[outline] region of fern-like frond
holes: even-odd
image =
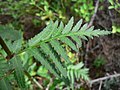
[[[57,77],[60,78],[60,76],[58,72],[57,72],[55,68],[53,68],[51,64],[49,64],[51,63],[47,61],[49,60],[47,60],[43,57],[42,57],[41,53],[38,53],[40,52],[36,49],[32,49],[31,51],[30,49],[31,54],[39,61],[42,62],[40,63],[46,67],[44,68],[46,68]]]
[[[67,54],[63,48],[57,40],[51,40],[50,43],[52,46],[56,51],[60,56],[61,54],[62,59],[63,57],[65,61],[66,60],[67,63],[70,63],[69,56],[68,58]]]
[[[68,23],[63,30],[62,33],[63,34],[69,33],[73,25],[74,19],[73,21],[73,16],[69,21]]]
[[[60,24],[58,28],[57,27],[56,32],[54,36],[54,37],[61,34],[62,30],[64,29],[64,25],[63,22],[60,22]]]
[[[80,48],[82,45],[82,43],[80,38],[76,36],[71,36],[71,37],[78,45]]]
[[[0,77],[3,77],[6,71],[7,67],[7,63],[4,58],[3,59],[1,55],[0,60]]]
[[[8,63],[7,61],[4,57],[0,55],[0,78],[3,78],[6,74],[7,72],[8,74],[9,70],[13,69],[12,68],[10,64],[9,65],[9,61]]]
[[[9,80],[5,78],[4,77],[1,81],[0,79],[0,90],[12,90],[11,86],[10,85]]]
[[[109,31],[101,30],[97,29],[99,30],[94,30],[94,27],[92,27],[88,28],[87,25],[88,24],[84,24],[81,28],[82,22],[82,20],[80,20],[73,28],[73,21],[74,23],[73,16],[65,27],[64,26],[62,22],[61,21],[60,25],[58,25],[58,21],[54,22],[56,23],[51,22],[44,30],[43,28],[43,31],[31,39],[30,39],[28,44],[30,45],[28,46],[33,46],[40,45],[41,42],[49,42],[53,40],[56,40],[67,37],[72,37],[74,39],[75,37],[75,40],[76,44],[77,43],[80,45],[80,43],[78,42],[76,42],[77,40],[78,41],[76,38],[79,38],[87,40],[87,38],[85,37],[93,38],[93,36],[97,36],[110,34],[110,33]],[[71,48],[73,48],[72,46]]]
[[[52,27],[53,23],[54,22],[50,22],[50,24],[44,29],[43,30],[43,31],[30,40],[29,41],[29,45],[32,46],[36,44],[36,43],[40,43],[39,42],[47,39],[50,38],[51,34],[52,36],[53,30],[52,28],[54,27]]]
[[[74,50],[77,52],[78,52],[78,50],[75,44],[76,43],[74,43],[67,37],[64,37],[60,38],[61,41],[65,43],[65,44],[69,46]]]
[[[67,79],[68,77],[70,81],[71,79],[72,84],[73,84],[75,80],[73,79],[82,77],[83,79],[88,80],[88,75],[87,77],[88,69],[82,68],[84,66],[81,63],[75,66],[73,65],[69,68],[67,69],[67,66],[64,69],[64,66],[60,63],[59,59],[57,59],[55,55],[52,51],[51,48],[56,52],[56,55],[61,57],[61,61],[65,60],[63,61],[66,63],[67,61],[67,65],[70,65],[71,65],[71,63],[65,49],[62,45],[64,43],[75,51],[78,52],[77,47],[81,47],[82,45],[81,39],[87,40],[87,38],[93,38],[95,36],[106,35],[111,33],[108,31],[96,29],[95,31],[93,26],[89,28],[88,29],[88,24],[83,24],[85,25],[81,26],[82,24],[82,20],[78,21],[78,22],[74,27],[73,25],[74,21],[73,16],[65,26],[64,25],[61,21],[60,24],[57,20],[54,24],[54,22],[50,22],[50,24],[46,26],[46,28],[41,32],[37,35],[28,41],[28,44],[29,48],[32,48],[31,52],[37,60],[41,62],[42,66],[43,65],[56,76],[60,78],[61,78],[61,75],[65,77]],[[41,51],[40,54],[37,50],[33,49],[34,47],[38,46],[43,52],[45,56],[49,57],[50,60],[51,58],[52,63],[48,60],[46,60],[46,58],[41,55]],[[55,65],[55,67],[52,67],[51,63]],[[67,70],[66,72],[66,68]]]
[[[0,36],[4,39],[10,40],[14,41],[12,40],[17,40],[21,38],[22,38],[22,32],[21,31],[13,30],[15,29],[11,26],[9,25],[3,26],[5,25],[0,25]]]
[[[80,79],[78,78],[81,78],[85,80],[89,80],[88,71],[88,69],[87,68],[83,68],[84,64],[81,62],[76,65],[69,65],[67,68],[67,74],[68,78],[71,82],[71,87],[74,88],[74,85],[75,79],[78,80]]]
[[[23,39],[22,38],[14,41],[8,40],[5,41],[5,42],[12,53],[16,53],[20,51],[22,47],[22,43]]]
[[[22,63],[19,56],[16,56],[11,59],[11,64],[12,62],[13,66],[15,69],[14,75],[17,82],[20,88],[24,90],[26,88],[25,83],[24,72],[22,67]]]
[[[77,24],[73,27],[72,32],[74,32],[78,31],[82,24],[82,20],[83,19],[79,20]]]
[[[55,64],[57,68],[66,79],[67,77],[67,72],[65,68],[64,68],[60,62],[55,56],[51,49],[50,50],[50,46],[48,44],[44,43],[43,42],[40,46],[43,51],[49,56],[50,56],[50,57],[53,61]]]

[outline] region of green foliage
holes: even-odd
[[[59,70],[64,77],[67,77],[66,73],[67,74],[66,70],[62,67],[62,65],[58,59],[56,58],[49,45],[45,43],[42,43],[40,47],[41,47],[41,48],[46,54],[50,56],[50,58],[54,61],[52,62],[56,63],[54,64],[59,66],[55,67]]]
[[[118,9],[120,6],[120,2],[119,4],[118,0],[109,0],[109,4],[110,2],[111,6],[109,6],[109,9]]]
[[[119,14],[120,12],[119,7],[120,9],[120,4],[118,0],[108,0],[110,4],[111,5],[107,8],[111,9],[115,9]]]
[[[62,22],[60,24],[58,21],[54,22],[51,21],[43,30],[44,31],[42,31],[34,37],[32,38],[28,41],[23,41],[23,38],[20,38],[16,40],[14,36],[14,39],[8,38],[6,39],[7,36],[3,36],[1,32],[0,36],[5,39],[4,40],[9,48],[14,54],[13,58],[6,62],[8,65],[12,67],[8,69],[15,71],[13,72],[11,72],[10,75],[12,74],[16,81],[18,85],[22,90],[25,89],[26,89],[25,77],[23,76],[27,76],[31,81],[31,79],[41,88],[42,88],[40,84],[36,83],[36,81],[28,72],[30,68],[29,67],[34,64],[35,65],[33,62],[33,56],[35,60],[35,61],[40,63],[54,75],[58,79],[63,81],[67,87],[74,89],[74,84],[75,80],[79,80],[81,78],[85,80],[89,80],[88,73],[88,69],[82,67],[85,65],[82,63],[78,63],[77,65],[73,65],[70,60],[69,56],[68,56],[65,48],[63,44],[65,44],[69,46],[69,48],[71,48],[77,52],[78,52],[77,48],[77,44],[78,44],[80,48],[82,44],[81,39],[87,40],[87,38],[92,38],[95,36],[106,35],[111,33],[109,31],[101,30],[98,29],[94,30],[94,27],[93,27],[88,28],[86,23],[82,27],[82,20],[80,20],[74,27],[73,23],[74,21],[73,16],[65,26],[64,25]],[[0,82],[4,82],[5,82],[3,77],[1,77],[0,78],[2,78],[2,81],[0,79]],[[9,31],[10,35],[13,35],[13,32],[15,31]],[[6,60],[5,58],[7,55],[4,57],[5,56],[1,54],[3,57],[4,58],[0,60]],[[3,32],[4,35],[8,33],[9,32]],[[22,36],[22,33],[18,33],[18,35]],[[9,70],[8,70],[4,73],[9,72]],[[6,66],[5,64],[5,68],[9,68]],[[1,49],[2,51],[0,52],[3,52],[3,49]],[[14,32],[18,32],[20,31],[16,31]],[[9,78],[9,74],[7,77]],[[0,67],[2,67],[1,64]],[[3,69],[4,68],[0,69],[3,70]],[[1,29],[2,30],[5,28]],[[13,48],[12,46],[13,44]]]
[[[50,75],[48,75],[48,69],[47,69],[43,66],[39,67],[39,69],[37,71],[37,75],[44,77],[48,79],[50,79]]]
[[[4,59],[4,58],[1,54],[0,59],[0,77],[3,77],[5,72],[8,71],[6,69],[8,68],[6,66],[8,65]]]
[[[49,51],[52,49],[54,49],[53,52],[54,50],[57,56],[57,53],[59,58],[59,55],[64,59],[67,64],[70,64],[70,61],[64,49],[60,44],[62,41],[62,43],[66,43],[68,45],[72,48],[74,48],[73,50],[77,48],[76,46],[71,39],[67,38],[70,37],[77,43],[75,44],[79,44],[81,42],[79,38],[79,37],[83,39],[87,39],[86,36],[91,37],[89,38],[93,38],[93,36],[96,36],[108,34],[110,33],[107,31],[102,30],[104,31],[102,31],[98,29],[99,30],[93,30],[94,28],[95,27],[87,28],[87,24],[86,24],[81,27],[77,25],[82,23],[82,20],[80,20],[73,28],[73,18],[71,18],[66,26],[64,27],[63,23],[60,23],[60,25],[58,25],[58,21],[54,22],[56,23],[51,22],[43,31],[30,40],[29,40],[28,44],[30,48],[32,46],[33,48],[37,46],[41,47],[43,52],[44,52],[44,54],[48,55],[49,52],[49,56],[52,60],[56,60],[57,61],[53,61],[56,67],[55,69],[59,69],[58,70],[56,73],[51,70],[55,67],[48,68],[49,70],[53,72],[56,76],[58,76],[57,74],[58,72],[60,76],[60,72],[66,79],[66,71],[67,70],[63,71],[64,69],[61,70],[61,68],[65,68],[59,63],[61,62],[58,62],[57,58],[54,57],[54,54],[51,54],[53,53]],[[46,69],[47,67],[46,66],[51,66],[48,63],[50,62],[47,62],[48,65],[46,65],[45,61],[43,62],[41,61],[41,63],[42,63],[45,65]],[[73,45],[72,47],[70,44],[71,42]],[[83,70],[83,72],[87,72],[86,70]],[[82,74],[87,77],[86,74]],[[79,43],[76,41],[80,41]],[[72,80],[75,78],[72,76],[73,79]],[[40,56],[42,55],[37,54]],[[42,60],[42,57],[41,59],[39,60]],[[72,72],[74,71],[75,73],[74,69]],[[35,54],[37,51],[34,53]],[[84,76],[83,78],[85,79]],[[40,58],[39,56],[38,60],[39,58]],[[47,33],[48,32],[50,33]],[[78,77],[79,79],[79,76]]]
[[[12,40],[12,41],[17,40],[22,38],[22,35],[20,31],[18,31],[14,30],[14,27],[10,25],[4,25],[6,26],[0,25],[0,35],[3,39]],[[12,33],[12,34],[11,35],[11,33]]]
[[[0,13],[3,15],[9,15],[13,17],[14,19],[15,20],[11,23],[16,26],[16,25],[20,27],[19,28],[23,29],[22,28],[22,24],[20,23],[26,23],[26,19],[25,17],[29,18],[27,19],[32,18],[32,22],[30,21],[32,23],[37,26],[44,23],[48,23],[50,19],[51,20],[57,19],[58,15],[61,20],[66,19],[65,14],[63,14],[64,10],[65,9],[60,9],[62,8],[61,5],[58,4],[62,2],[58,1],[51,2],[51,0],[43,0],[39,1],[35,0],[23,0],[25,1],[21,0],[17,1],[13,0],[5,0],[7,1],[2,1],[0,4]]]
[[[25,89],[25,84],[24,73],[24,69],[23,69],[21,60],[19,56],[16,56],[12,58],[11,62],[14,68],[15,68],[14,75],[15,79],[17,82],[20,88],[23,90]]]
[[[28,44],[30,45],[28,46],[39,46],[40,44],[40,43],[44,42],[48,42],[53,40],[62,38],[63,37],[70,37],[74,39],[74,35],[76,37],[79,37],[83,39],[86,39],[86,36],[92,38],[94,37],[92,36],[96,36],[108,34],[110,33],[109,31],[99,30],[100,29],[96,30],[93,30],[94,28],[95,27],[87,28],[87,24],[84,24],[81,28],[77,28],[76,31],[73,31],[76,26],[71,29],[73,24],[73,18],[71,18],[67,25],[66,24],[65,29],[62,24],[63,23],[59,24],[61,25],[56,27],[56,23],[52,23],[52,22],[40,33],[30,40],[29,40]],[[56,28],[56,29],[53,28],[57,27]],[[66,32],[65,30],[66,28]],[[78,43],[77,41],[76,43]]]
[[[110,4],[111,5],[107,8],[112,9],[116,10],[120,15],[120,9],[119,11],[120,7],[120,2],[117,0],[108,0]],[[113,23],[112,28],[112,33],[120,33],[120,28],[117,24],[116,26],[115,23]]]
[[[74,86],[75,79],[77,79],[78,82],[80,77],[81,78],[87,81],[89,80],[88,76],[89,78],[88,73],[88,69],[82,67],[85,65],[81,62],[79,63],[75,65],[70,65],[66,68],[69,69],[67,71],[67,75],[70,81],[71,85],[72,88],[76,88]]]
[[[1,80],[0,81],[0,90],[12,90],[11,85],[10,87],[9,80],[5,78]]]
[[[105,65],[105,59],[103,57],[99,56],[98,56],[93,63],[93,64],[96,68],[100,68],[101,66]]]
[[[93,16],[94,10],[93,1],[91,0],[72,0],[75,4],[71,7],[73,11],[81,17],[85,19],[87,21],[89,21],[91,16],[92,14]]]
[[[112,26],[112,33],[120,33],[120,27],[114,26]]]
[[[36,0],[17,0],[19,1],[11,0],[4,0],[6,1],[1,1],[0,6],[0,13],[3,15],[8,15],[12,17],[13,18],[12,22],[11,22],[13,26],[18,29],[22,29],[23,31],[24,23],[30,22],[32,23],[36,26],[44,25],[46,22],[46,25],[49,21],[50,20],[54,20],[59,19],[65,22],[67,21],[70,16],[77,16],[78,18],[82,18],[86,21],[89,21],[90,19],[90,18],[94,12],[94,7],[93,2],[95,1],[91,0],[53,0],[55,1],[47,0],[40,0],[42,1]],[[71,5],[71,6],[69,9],[68,7]]]

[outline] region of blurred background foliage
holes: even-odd
[[[47,24],[49,20],[53,20],[60,19],[65,22],[67,20],[72,16],[77,16],[77,18],[82,18],[86,21],[89,21],[91,16],[92,16],[94,12],[94,8],[93,1],[91,0],[39,0],[22,0],[16,1],[18,0],[2,0],[0,4],[0,13],[3,15],[8,15],[12,18],[10,19],[15,19],[11,22],[16,26],[16,24],[20,25],[22,25],[18,27],[18,29],[22,28],[23,23],[27,23],[31,21],[35,26],[44,25],[42,24]]]

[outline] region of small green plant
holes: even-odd
[[[116,10],[120,15],[120,9],[119,11],[120,7],[120,4],[118,0],[108,0],[110,4],[111,5],[107,8],[112,9]],[[116,26],[115,23],[113,23],[112,28],[112,33],[120,33],[120,28],[117,24]]]
[[[119,11],[120,7],[120,4],[118,0],[108,0],[110,4],[111,5],[107,8],[112,9],[114,9],[118,12],[120,13],[120,9]]]
[[[112,33],[120,33],[120,27],[114,26],[112,26]]]
[[[33,70],[35,65],[37,65],[35,63],[31,63],[31,60],[35,59],[35,62],[38,62],[42,64],[46,69],[50,71],[50,73],[60,80],[63,81],[66,86],[66,87],[74,89],[74,83],[75,79],[80,80],[80,78],[84,80],[88,80],[88,69],[82,67],[85,65],[81,62],[76,65],[72,64],[68,56],[64,47],[63,48],[63,43],[65,44],[78,53],[77,44],[80,48],[82,44],[81,39],[87,40],[87,37],[92,38],[95,36],[106,35],[111,33],[108,31],[97,29],[95,31],[93,26],[89,28],[88,28],[86,23],[82,26],[82,20],[78,21],[78,22],[74,27],[73,25],[74,21],[73,16],[65,26],[61,21],[60,23],[57,21],[53,22],[51,21],[43,30],[43,31],[38,34],[34,37],[32,38],[28,41],[24,41],[21,32],[13,30],[10,28],[6,26],[0,26],[0,37],[1,51],[0,56],[1,54],[0,63],[0,86],[1,84],[0,90],[9,90],[13,89],[11,85],[18,85],[21,90],[25,90],[27,89],[26,84],[26,80],[24,76],[25,76],[30,80],[34,81],[38,86],[39,88],[43,89],[43,87],[36,81],[34,77],[31,76],[35,74],[34,72],[30,72],[30,70]],[[38,75],[41,75],[39,71],[39,73],[37,72]],[[33,66],[30,65],[34,64]]]
[[[94,12],[94,10],[93,1],[91,0],[72,0],[75,4],[71,7],[74,12],[81,17],[85,19],[85,21],[89,21]]]
[[[51,3],[51,1],[49,0],[43,0],[39,1],[35,0],[23,0],[25,1],[21,0],[17,1],[13,0],[5,0],[7,1],[2,1],[0,4],[0,13],[3,15],[9,15],[14,18],[14,21],[15,23],[18,23],[18,21],[20,25],[22,21],[23,23],[26,16],[26,18],[30,18],[31,16],[32,20],[32,21],[36,26],[41,24],[41,21],[47,23],[48,23],[49,20],[53,20],[59,17],[61,19],[65,19],[65,15],[64,17],[65,14],[63,14],[64,10],[58,3],[62,3],[59,1],[55,1]],[[16,21],[17,19],[17,22],[15,22]]]
[[[100,68],[101,66],[105,65],[105,59],[102,57],[98,56],[93,63],[93,64],[96,68]]]

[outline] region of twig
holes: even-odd
[[[39,83],[38,82],[35,78],[33,78],[25,69],[24,71],[25,75],[32,81],[41,89],[43,90],[43,86]]]
[[[45,90],[49,90],[49,89],[53,82],[53,79],[51,77],[50,81]]]
[[[103,81],[100,81],[99,90],[101,90],[102,85]]]
[[[113,74],[115,75],[111,75],[104,77],[93,80],[92,80],[88,82],[88,83],[91,87],[93,83],[99,82],[110,78],[119,77],[120,75],[120,74]]]
[[[89,24],[88,25],[88,29],[91,25],[92,26],[94,19],[95,21],[95,16],[96,16],[99,5],[99,0],[97,0],[95,7],[93,16],[92,16]]]
[[[85,66],[89,65],[87,64],[88,58],[88,53],[85,53]],[[88,52],[89,51],[90,43],[89,41],[86,45],[86,51],[84,52]]]
[[[92,52],[97,49],[100,48],[101,44],[97,45],[87,52]]]
[[[39,83],[38,82],[37,80],[32,77],[32,79],[37,86],[41,89],[43,90],[43,86]]]

